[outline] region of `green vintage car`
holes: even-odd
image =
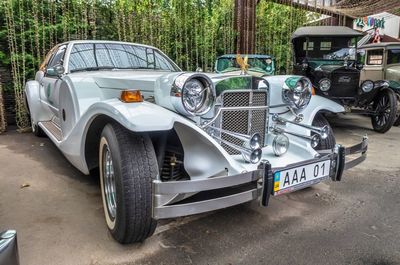
[[[388,42],[386,43],[379,43],[367,44],[361,47],[360,48],[364,58],[364,66],[360,74],[361,74],[360,79],[364,81],[366,80],[370,80],[374,82],[386,81],[391,89],[395,91],[399,103],[400,103],[400,46],[400,42]],[[400,126],[400,104],[398,105],[398,114],[394,126]]]
[[[267,75],[275,75],[275,59],[269,55],[264,55],[251,54],[247,55],[248,60],[248,69],[247,73],[254,76],[259,76],[259,77]],[[236,58],[237,55],[233,54],[226,54],[217,58],[215,65],[215,72],[220,73],[230,73],[235,72],[240,73],[240,66],[237,61]]]

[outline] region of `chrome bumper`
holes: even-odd
[[[368,146],[368,140],[365,136],[361,143],[347,148],[337,144],[333,150],[323,150],[317,158],[312,159],[289,165],[282,168],[273,168],[268,161],[263,161],[259,166],[257,170],[231,176],[223,176],[199,180],[175,181],[163,182],[159,180],[153,180],[153,218],[160,219],[178,217],[207,212],[232,206],[260,198],[260,202],[262,206],[267,206],[271,195],[280,195],[273,192],[274,180],[274,172],[285,170],[330,159],[331,161],[330,178],[334,181],[340,181],[344,170],[351,168],[362,162],[366,159],[366,154]],[[176,194],[197,194],[193,196],[173,204],[162,203],[164,197]],[[350,160],[345,156],[359,154],[359,156]],[[291,188],[290,192],[303,188],[304,186]],[[315,184],[324,179],[322,179],[312,184]]]

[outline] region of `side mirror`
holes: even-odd
[[[64,67],[60,64],[56,64],[56,65],[47,69],[46,70],[46,74],[49,76],[58,76],[58,77],[62,75],[65,71]]]

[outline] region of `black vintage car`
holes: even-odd
[[[370,115],[374,130],[381,133],[387,132],[392,126],[396,119],[397,107],[397,101],[395,93],[389,87],[389,83],[382,81],[360,80],[360,74],[363,67],[361,60],[361,56],[357,51],[357,42],[363,35],[359,32],[346,27],[336,26],[312,26],[299,28],[292,34],[292,41],[294,52],[294,74],[307,76],[312,82],[317,94],[323,96],[327,97],[340,103],[345,106],[346,111],[359,114]]]

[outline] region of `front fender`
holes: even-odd
[[[51,118],[48,111],[45,110],[41,102],[40,95],[40,85],[38,81],[34,80],[31,80],[26,82],[24,91],[27,102],[29,108],[29,112],[33,121],[38,122],[36,121],[50,120]]]
[[[305,109],[300,112],[304,115],[304,122],[308,124],[312,124],[312,122],[314,119],[315,115],[319,112],[341,113],[345,112],[345,110],[343,106],[329,99],[317,95],[313,95],[308,105]]]
[[[84,173],[88,174],[89,170],[85,158],[85,142],[89,129],[96,118],[100,116],[104,116],[119,123],[128,130],[135,132],[144,132],[165,131],[175,129],[182,142],[185,153],[191,154],[192,159],[185,161],[185,167],[190,175],[194,177],[204,178],[206,174],[210,174],[210,169],[215,169],[215,174],[221,173],[217,168],[216,163],[220,163],[228,165],[236,164],[233,160],[220,145],[216,145],[214,141],[206,132],[201,129],[192,121],[174,112],[154,104],[148,102],[136,103],[123,103],[117,99],[113,99],[96,103],[89,107],[79,120],[69,135],[67,135],[64,141],[60,143],[60,148],[65,155],[70,161],[74,165]],[[234,172],[239,172],[242,168],[227,167]],[[201,156],[197,155],[200,151],[203,155]],[[210,154],[204,157],[204,153]],[[201,163],[206,163],[206,167]]]

